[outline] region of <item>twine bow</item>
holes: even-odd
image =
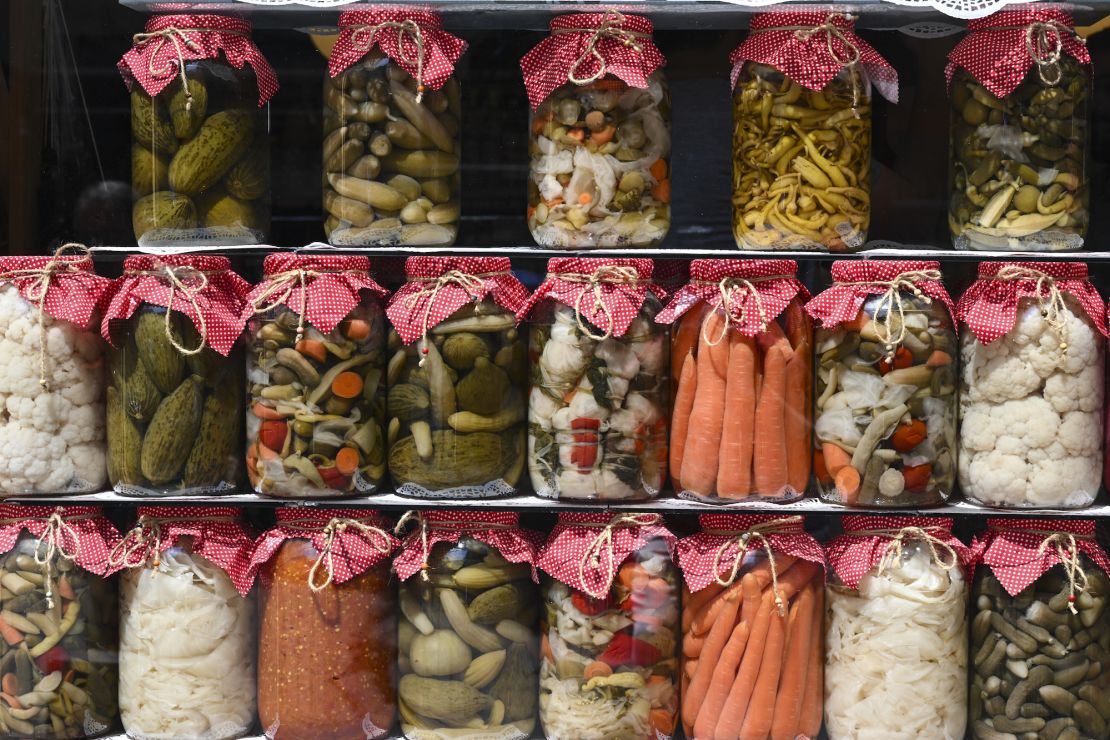
[[[720,535],[728,537],[718,548],[714,557],[713,570],[716,583],[725,587],[731,586],[737,578],[750,545],[754,541],[763,548],[767,556],[772,580],[772,591],[775,603],[780,616],[785,616],[786,612],[785,600],[779,590],[777,567],[773,550],[766,535],[770,534],[785,533],[800,522],[800,517],[788,517],[755,524],[743,531],[730,531],[704,530],[707,534]],[[722,564],[725,560],[727,551],[735,545],[737,549],[733,557],[733,562],[727,578],[721,578]]]
[[[140,47],[157,40],[158,44],[150,57],[148,68],[151,77],[158,79],[174,73],[169,60],[159,69],[155,69],[155,63],[159,54],[164,46],[168,43],[172,43],[178,62],[178,72],[186,98],[185,111],[191,112],[193,104],[193,96],[191,92],[185,70],[186,64],[184,54],[185,48],[194,53],[200,53],[201,48],[184,34],[188,32],[210,32],[218,29],[180,29],[174,26],[170,26],[161,30],[152,32],[138,33],[133,36],[133,43]]]
[[[1021,265],[1007,265],[999,269],[995,277],[996,280],[1010,281],[1027,280],[1034,281],[1037,298],[1045,323],[1051,328],[1060,340],[1059,349],[1066,354],[1068,347],[1066,317],[1068,311],[1062,292],[1057,286],[1053,277],[1041,271]]]
[[[299,284],[301,291],[300,309],[296,331],[296,342],[300,342],[304,335],[304,316],[307,309],[307,283],[308,279],[317,277],[323,273],[311,270],[294,269],[270,275],[266,277],[267,286],[250,301],[256,315],[265,313],[284,303],[289,300],[295,287]]]
[[[386,30],[396,29],[398,37],[398,56],[402,62],[411,65],[415,64],[417,70],[416,79],[417,85],[416,102],[421,103],[425,89],[423,78],[425,47],[424,37],[420,25],[411,19],[400,21],[386,21],[373,25],[360,25],[347,27],[351,32],[351,45],[363,52],[368,52],[377,40],[378,34]],[[411,41],[416,50],[416,57],[412,58],[404,47],[406,37]]]
[[[734,321],[737,326],[742,326],[746,323],[748,310],[746,299],[749,295],[753,298],[760,321],[759,333],[765,332],[770,321],[764,306],[762,296],[755,286],[756,283],[790,279],[787,275],[770,276],[753,278],[733,277],[723,277],[717,285],[720,295],[714,307],[724,313],[724,321],[720,334],[715,340],[710,338],[707,332],[708,322],[703,323],[702,337],[709,346],[718,346],[725,338]],[[739,300],[739,318],[733,318],[733,310],[736,305]],[[708,281],[690,281],[697,284],[709,285]]]
[[[905,306],[902,293],[909,292],[927,305],[931,305],[932,299],[923,293],[916,283],[921,282],[939,282],[942,278],[941,273],[934,269],[902,272],[889,281],[868,281],[848,283],[837,283],[838,285],[876,287],[884,289],[873,312],[876,335],[884,345],[888,361],[892,361],[896,347],[900,345],[906,336]]]
[[[160,567],[160,545],[162,537],[162,525],[183,522],[203,522],[236,524],[236,519],[229,517],[185,517],[155,518],[145,514],[140,516],[136,523],[112,549],[109,553],[108,562],[114,568],[133,568],[142,567],[150,560],[154,568]]]
[[[192,356],[198,354],[204,349],[207,338],[207,324],[196,296],[208,287],[208,278],[205,272],[186,265],[179,266],[161,265],[160,269],[149,271],[127,271],[126,276],[150,276],[159,278],[169,283],[169,294],[165,314],[165,334],[172,346],[185,356]],[[179,290],[193,308],[198,324],[197,328],[200,341],[197,347],[188,349],[178,342],[173,330],[171,313],[175,297]]]
[[[584,285],[576,298],[573,306],[579,330],[587,337],[596,341],[604,341],[612,336],[615,322],[614,316],[604,301],[603,284],[619,284],[634,285],[639,282],[639,273],[635,268],[627,266],[606,265],[600,267],[590,274],[574,273],[564,273],[552,274],[547,277],[574,283],[580,283]],[[588,292],[593,294],[594,302],[594,314],[604,314],[606,322],[605,331],[599,335],[594,333],[582,316],[582,303]]]
[[[595,599],[602,599],[612,586],[615,554],[613,537],[615,530],[622,528],[635,528],[657,524],[662,520],[659,514],[621,514],[613,517],[591,541],[582,554],[578,567],[579,583],[586,594]],[[595,592],[586,582],[586,567],[597,569],[601,568],[603,556],[607,558],[608,564],[604,571],[604,586]],[[566,523],[572,526],[595,527],[596,523],[576,523]]]
[[[439,292],[449,285],[456,285],[464,290],[473,301],[480,301],[485,286],[483,278],[492,277],[494,273],[480,274],[472,274],[457,270],[451,270],[436,278],[424,280],[426,287],[408,296],[405,300],[405,307],[411,309],[419,300],[426,299],[422,321],[422,355],[428,355],[428,335],[432,309]],[[422,357],[419,362],[419,366],[423,367],[426,359]]]
[[[579,28],[569,29],[560,29],[553,31],[553,35],[574,34],[590,34],[583,51],[575,60],[568,73],[568,81],[579,86],[590,84],[604,77],[607,72],[607,62],[597,48],[597,44],[604,38],[614,39],[638,53],[642,53],[643,49],[638,40],[649,38],[649,35],[628,30],[621,27],[625,20],[625,16],[617,10],[608,9],[600,24],[594,29]],[[576,72],[591,56],[598,61],[598,69],[594,74],[584,78],[577,76]]]
[[[1089,585],[1089,579],[1079,560],[1079,551],[1075,534],[1060,532],[1047,533],[1038,548],[1038,553],[1043,557],[1049,547],[1054,547],[1061,564],[1064,568],[1069,583],[1068,608],[1072,614],[1079,614],[1074,604],[1077,598],[1076,594],[1086,591]]]
[[[51,282],[56,274],[63,273],[68,274],[82,272],[75,263],[61,259],[70,249],[85,257],[89,257],[91,253],[86,245],[75,243],[67,243],[58,248],[48,262],[42,267],[6,271],[0,275],[0,280],[16,280],[26,278],[33,278],[32,284],[28,287],[26,295],[28,299],[36,304],[38,309],[38,325],[40,337],[39,359],[40,369],[39,385],[45,390],[49,390],[46,364],[47,346],[47,331],[45,317],[45,302]]]
[[[1024,28],[1026,48],[1027,52],[1037,67],[1038,75],[1042,83],[1047,86],[1054,86],[1060,82],[1062,73],[1059,63],[1063,49],[1063,32],[1075,35],[1073,30],[1056,21],[1034,21]]]
[[[334,560],[333,549],[337,538],[341,537],[348,528],[356,529],[375,550],[383,555],[388,555],[392,550],[389,533],[374,525],[374,520],[332,517],[319,532],[324,536],[324,541],[319,553],[308,574],[307,582],[311,591],[315,593],[322,591],[332,583],[334,578]],[[289,520],[280,523],[281,526],[305,532],[315,533],[318,529],[318,523],[311,520]],[[322,564],[327,573],[324,582],[317,583],[317,573]]]
[[[430,581],[429,571],[431,566],[429,562],[431,557],[429,535],[431,529],[449,530],[461,535],[469,531],[488,530],[511,530],[514,526],[491,522],[469,522],[454,520],[438,520],[431,523],[419,510],[408,510],[398,521],[394,529],[394,534],[399,537],[404,533],[405,527],[412,522],[416,522],[420,530],[422,553],[421,576],[424,581]]]
[[[959,562],[958,554],[954,548],[938,536],[948,534],[946,529],[936,526],[908,526],[896,529],[862,530],[848,532],[852,536],[873,536],[886,537],[890,539],[885,548],[877,568],[877,574],[882,575],[888,567],[901,560],[906,541],[922,541],[928,546],[932,560],[944,570],[952,570]],[[940,555],[943,550],[944,556]]]
[[[824,34],[829,57],[842,68],[853,69],[861,59],[860,49],[834,21],[840,19],[853,24],[857,18],[849,14],[829,13],[823,22],[815,25],[770,27],[759,29],[759,32],[793,31],[796,38],[803,42],[808,41],[817,34]],[[856,75],[850,75],[853,94],[852,108],[859,107],[861,88]],[[834,39],[839,40],[848,54],[843,55],[838,52],[834,44]]]
[[[72,562],[76,560],[80,553],[80,540],[76,530],[62,515],[63,510],[59,507],[54,510],[46,521],[46,525],[36,544],[34,559],[35,563],[44,569],[44,589],[48,608],[54,608],[53,591],[53,564],[55,556],[64,558]],[[66,537],[72,539],[73,550],[67,550]],[[77,518],[92,518],[97,515],[85,515]]]

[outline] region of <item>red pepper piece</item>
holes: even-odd
[[[596,599],[584,594],[575,591],[571,596],[571,600],[574,607],[584,614],[590,616],[596,616],[614,607],[612,602],[608,597],[601,599]]]
[[[62,646],[55,646],[36,659],[37,665],[44,674],[49,674],[58,671],[63,672],[69,667],[70,657],[67,651]]]
[[[571,429],[577,429],[600,430],[600,420],[592,418],[583,417],[574,419],[571,422]]]
[[[626,633],[615,633],[606,649],[598,659],[614,668],[622,666],[651,666],[661,659],[661,651],[653,645],[647,642],[636,638]]]
[[[342,473],[335,467],[325,467],[317,466],[317,470],[326,485],[330,488],[337,490],[345,490],[349,482],[350,478]]]

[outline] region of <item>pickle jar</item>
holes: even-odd
[[[851,740],[862,737],[927,737],[964,738],[967,724],[967,625],[968,583],[965,569],[969,551],[951,532],[952,518],[846,516],[843,520],[844,533],[826,547],[831,572],[827,588],[826,661],[824,677],[826,734],[832,740]],[[860,553],[867,553],[862,568],[859,563]]]
[[[528,464],[534,492],[541,497],[564,499],[627,500],[650,499],[660,495],[667,473],[667,436],[669,388],[669,332],[654,320],[662,308],[659,288],[651,283],[651,260],[555,258],[549,262],[547,279],[536,291],[520,315],[530,315],[529,356],[533,357],[528,415]]]
[[[355,496],[375,493],[385,477],[385,369],[387,336],[382,301],[386,293],[369,275],[370,261],[363,257],[283,254],[266,256],[263,281],[248,295],[244,311],[248,317],[247,365],[249,408],[246,414],[248,476],[256,493],[281,497],[308,498]]]
[[[682,652],[683,695],[706,697],[682,707],[684,738],[709,738],[735,734],[742,728],[745,736],[768,738],[817,738],[822,722],[822,672],[824,657],[824,604],[825,575],[822,546],[805,531],[802,516],[708,514],[699,517],[700,531],[679,541],[676,548],[682,576],[683,645],[694,646],[711,641],[722,646],[718,652],[691,648]],[[743,674],[767,690],[749,697],[729,698],[730,689]],[[739,608],[750,593],[754,608]],[[744,657],[758,672],[743,672]],[[766,712],[745,709],[765,704]],[[729,592],[739,596],[742,590],[745,598],[730,599]]]
[[[525,397],[528,365],[526,340],[513,313],[528,293],[509,272],[508,258],[445,258],[415,257],[406,265],[407,283],[394,296],[387,311],[394,328],[389,341],[387,418],[389,445],[388,467],[398,494],[420,497],[486,498],[516,493],[525,462]]]
[[[397,656],[396,591],[390,580],[389,555],[398,543],[387,531],[391,528],[374,513],[359,509],[279,509],[275,526],[259,539],[251,560],[259,570],[260,622],[258,666],[258,707],[261,724],[269,738],[361,739],[382,737],[393,726],[396,709],[395,669]],[[370,551],[371,557],[356,564],[353,553]]]
[[[764,13],[752,18],[750,36],[731,54],[733,90],[733,231],[741,249],[853,251],[865,244],[871,211],[870,174],[872,128],[871,89],[873,83],[887,100],[897,101],[897,74],[885,59],[854,33],[854,17],[825,11],[795,10]]]
[[[141,497],[192,494],[230,493],[240,479],[244,446],[242,439],[244,356],[237,340],[243,328],[239,317],[249,285],[231,271],[227,258],[206,256],[133,256],[124,261],[124,274],[112,285],[110,302],[102,323],[110,344],[107,404],[108,477],[116,493]]]
[[[979,278],[960,299],[959,317],[968,327],[961,337],[959,471],[961,493],[975,503],[1004,508],[1075,509],[1092,505],[1099,491],[1104,463],[1103,437],[1106,340],[1105,306],[1087,277],[1087,266],[1081,263],[980,263]]]
[[[78,738],[99,736],[116,724],[118,714],[116,657],[118,634],[118,613],[115,582],[104,574],[103,554],[119,537],[114,528],[94,507],[27,507],[4,505],[0,507],[4,540],[13,544],[0,558],[6,583],[0,597],[4,623],[4,639],[0,644],[0,665],[7,679],[0,712],[3,716],[5,738]]]
[[[236,509],[199,507],[174,509],[139,507],[137,523],[110,558],[123,572],[120,582],[119,700],[123,725],[128,737],[138,740],[173,737],[182,740],[232,740],[244,736],[254,724],[256,703],[256,619],[250,560],[253,541],[239,522]]]
[[[811,457],[803,452],[812,445],[812,322],[802,307],[810,294],[796,277],[797,263],[786,260],[696,260],[691,263],[690,282],[677,292],[657,321],[673,324],[670,361],[673,395],[671,418],[670,475],[674,490],[680,497],[716,503],[739,501],[789,501],[805,496],[811,473]]]
[[[340,34],[330,56],[329,73],[324,83],[324,134],[323,143],[325,231],[330,244],[344,246],[451,246],[456,240],[460,216],[461,91],[453,70],[467,43],[444,31],[438,14],[428,10],[377,8],[342,12],[339,22]]]
[[[916,507],[941,505],[952,496],[956,477],[957,381],[955,362],[957,343],[951,300],[943,286],[938,262],[868,261],[837,261],[832,267],[833,285],[806,305],[807,311],[821,323],[815,333],[816,365],[814,458],[818,492],[822,500],[851,507]]]
[[[68,245],[53,256],[8,256],[0,261],[0,341],[6,349],[5,370],[0,386],[5,406],[0,428],[0,448],[7,452],[0,460],[0,495],[26,496],[93,493],[103,490],[107,479],[105,465],[106,448],[103,412],[105,399],[104,343],[99,334],[99,317],[96,306],[111,281],[95,275],[89,255],[63,254]]]
[[[1026,251],[1082,250],[1089,222],[1091,60],[1083,40],[1075,33],[1073,21],[1063,10],[1052,8],[1006,10],[969,22],[970,33],[949,53],[950,145],[949,227],[956,249]]]
[[[655,740],[674,736],[679,712],[679,678],[678,649],[681,581],[672,557],[674,538],[655,518],[643,515],[563,514],[540,553],[541,587],[544,607],[540,627],[543,638],[540,666],[539,709],[544,735],[551,740],[574,740],[585,737]],[[614,540],[609,549],[599,543],[608,533]],[[599,562],[590,554],[605,551]]]
[[[409,533],[393,566],[402,580],[399,587],[400,617],[398,622],[399,708],[403,737],[420,738],[457,727],[480,727],[482,732],[499,737],[531,737],[537,725],[538,670],[540,602],[532,565],[540,535],[516,527],[520,515],[494,511],[471,515],[453,512],[425,512],[418,528]]]
[[[529,144],[528,227],[540,247],[570,249],[609,248],[648,248],[660,245],[671,224],[671,106],[669,89],[661,67],[666,61],[652,41],[652,23],[646,18],[609,11],[604,14],[558,16],[551,22],[552,34],[521,61],[531,107]]]
[[[118,63],[131,90],[133,221],[135,236],[140,246],[239,245],[265,243],[270,229],[271,199],[268,101],[278,88],[274,72],[251,38],[251,25],[247,20],[215,15],[159,16],[149,19],[144,33],[136,34],[134,46]]]
[[[991,740],[1002,734],[1050,737],[1054,734],[1103,740],[1110,737],[1106,714],[1110,701],[1110,618],[1105,607],[1110,591],[1107,557],[1096,542],[1093,520],[988,520],[988,531],[971,591],[971,656],[970,735],[978,740]],[[1013,552],[1038,552],[1047,553],[1028,569],[1014,567]]]

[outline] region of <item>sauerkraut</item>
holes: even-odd
[[[826,646],[825,703],[826,729],[830,738],[857,740],[931,737],[958,740],[965,735],[967,696],[966,680],[967,650],[966,609],[968,589],[966,580],[958,565],[948,571],[934,561],[927,547],[907,546],[904,558],[879,574],[874,569],[863,577],[856,592],[836,584],[828,590],[829,617]]]
[[[126,571],[121,578],[120,669],[120,709],[125,730],[130,738],[149,739],[231,740],[244,734],[254,722],[255,710],[254,600],[239,595],[226,572],[200,556],[175,548],[161,554],[159,565]]]

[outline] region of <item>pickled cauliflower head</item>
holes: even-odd
[[[969,331],[962,345],[962,377],[959,476],[961,487],[968,496],[986,504],[1017,507],[1073,508],[1088,504],[1098,492],[1102,467],[1102,415],[1104,366],[1103,339],[1072,298],[1066,296],[1067,310],[1060,311],[1064,331],[1057,333],[1035,304],[1024,300],[1014,328],[999,340],[983,345]]]
[[[97,332],[45,315],[40,326],[38,308],[22,297],[13,285],[0,288],[0,447],[6,453],[0,457],[0,491],[7,493],[72,493],[96,491],[106,484],[105,451],[103,342]],[[39,383],[44,368],[48,386]],[[45,355],[40,351],[45,328]]]

